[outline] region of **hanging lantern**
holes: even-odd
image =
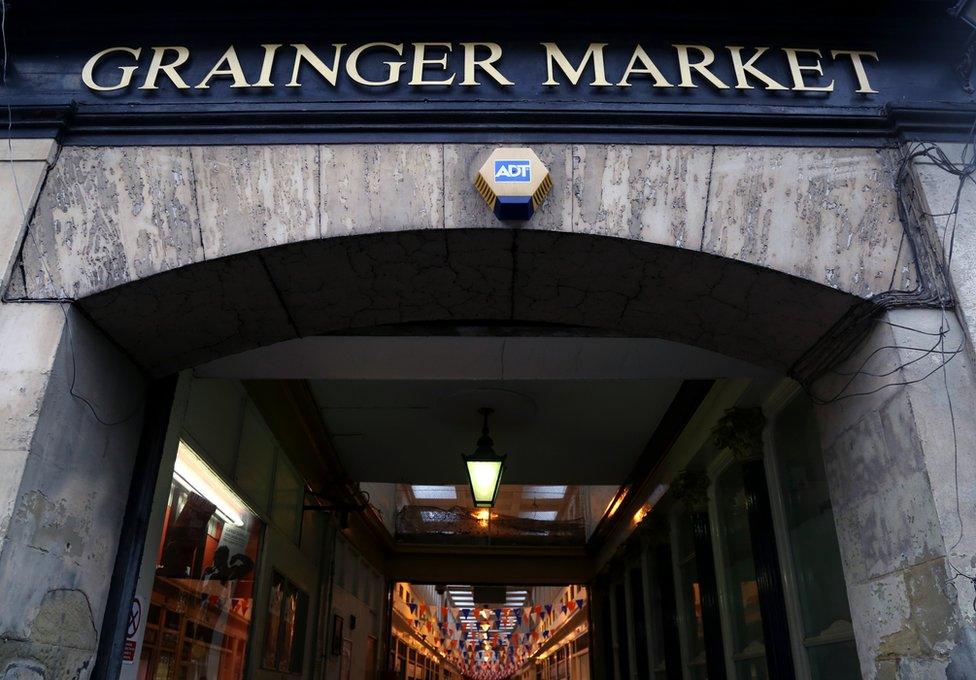
[[[489,508],[494,506],[496,497],[507,456],[496,454],[493,448],[493,441],[489,435],[488,422],[488,416],[494,411],[489,408],[482,408],[478,411],[483,415],[483,428],[474,453],[463,456],[467,469],[471,491],[475,507]]]

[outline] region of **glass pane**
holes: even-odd
[[[180,442],[159,551],[150,608],[157,626],[150,624],[140,657],[151,678],[187,677],[237,680],[243,677],[245,656],[253,612],[254,572],[263,525],[239,498],[185,443]]]
[[[766,680],[767,676],[767,671],[766,662],[763,656],[758,658],[748,659],[737,661],[735,663],[736,678],[754,680]]]
[[[685,510],[678,518],[677,532],[678,536],[677,554],[681,557],[678,565],[682,599],[681,604],[684,610],[682,618],[684,628],[683,632],[688,651],[687,660],[692,677],[706,677],[702,603],[694,549],[691,513]]]
[[[754,668],[763,665],[764,652],[762,623],[748,521],[745,495],[740,464],[734,462],[721,474],[716,484],[717,521],[723,554],[723,569],[730,608],[733,658],[736,662],[737,678],[765,677],[754,675]],[[760,663],[750,663],[757,658]]]
[[[303,664],[305,641],[305,632],[308,610],[308,597],[304,592],[275,570],[272,575],[263,649],[262,668],[294,674],[301,673]]]
[[[808,648],[808,655],[812,680],[860,680],[861,676],[854,642],[852,640],[833,644],[821,645]]]
[[[784,504],[785,518],[789,531],[792,556],[806,642],[827,643],[853,638],[853,634],[832,510],[828,493],[824,467],[813,409],[805,399],[794,399],[777,420],[774,432]],[[838,659],[838,665],[851,661]],[[856,666],[856,654],[852,659]],[[838,655],[844,650],[837,648]]]

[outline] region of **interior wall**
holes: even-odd
[[[325,680],[341,680],[346,677],[357,678],[371,678],[367,670],[376,670],[373,664],[380,661],[380,651],[383,645],[383,607],[386,600],[386,580],[340,535],[335,545],[335,562],[325,664]],[[336,615],[343,620],[340,643],[340,655],[332,654],[331,643],[336,633],[334,625]],[[371,659],[367,653],[370,636],[376,640],[376,657]],[[349,663],[349,676],[342,673]],[[355,628],[352,627],[352,617],[355,617]]]

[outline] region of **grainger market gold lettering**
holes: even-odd
[[[493,42],[372,42],[355,45],[337,42],[326,46],[269,43],[245,48],[255,55],[246,68],[235,45],[228,46],[202,74],[190,79],[191,49],[181,45],[109,47],[91,56],[82,69],[82,82],[92,91],[105,92],[127,89],[152,90],[169,87],[181,90],[208,90],[215,81],[236,89],[299,88],[315,79],[319,85],[338,86],[341,78],[367,88],[389,87],[404,81],[411,87],[477,87],[488,83],[508,88],[516,83],[503,69],[503,46]],[[587,85],[594,88],[695,88],[811,92],[834,92],[836,69],[847,69],[853,77],[856,94],[877,94],[871,82],[868,65],[879,60],[876,51],[730,45],[719,47],[680,43],[668,44],[651,53],[642,44],[617,48],[607,43],[589,43],[584,50],[568,50],[553,42],[538,43],[538,58],[546,76],[539,84],[547,88]],[[624,67],[610,67],[607,56],[612,49],[628,57]],[[277,66],[284,77],[273,78]]]

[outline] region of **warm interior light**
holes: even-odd
[[[478,520],[479,525],[484,528],[488,526],[489,520],[498,518],[498,514],[491,512],[489,508],[485,507],[477,510],[472,513],[472,517]]]
[[[606,513],[608,517],[613,517],[623,502],[626,496],[626,491],[622,491],[622,492],[618,494],[616,498],[612,499],[607,508]]]
[[[633,517],[633,522],[636,526],[636,524],[640,524],[650,511],[650,505],[644,505],[636,511]]]
[[[474,460],[468,459],[466,463],[474,501],[475,507],[490,507],[494,504],[496,492],[499,485],[503,466],[502,460]]]
[[[237,526],[244,526],[243,514],[245,506],[239,498],[182,439],[179,443],[174,470],[174,478],[181,484],[197,494],[205,498],[216,506],[216,512],[225,522]]]

